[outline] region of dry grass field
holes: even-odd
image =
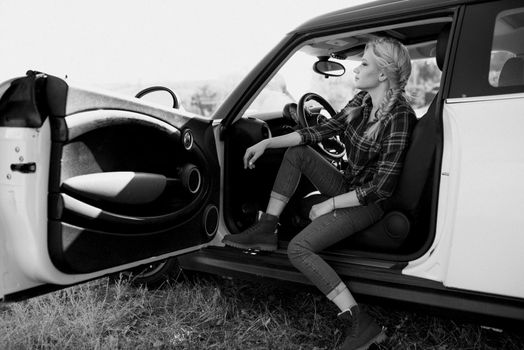
[[[324,297],[311,288],[226,279],[202,275],[197,275],[164,285],[160,289],[150,290],[135,286],[124,280],[105,279],[80,285],[22,302],[3,305],[0,310],[0,349],[257,349],[335,349],[341,340],[341,333],[336,329],[334,315],[336,311]],[[363,305],[386,326],[389,339],[374,349],[524,349],[524,336],[515,332],[496,332],[471,324],[458,322],[421,313],[410,312],[369,305]]]

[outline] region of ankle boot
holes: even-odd
[[[357,335],[359,327],[359,323],[360,311],[358,305],[354,305],[349,309],[342,312],[337,315],[339,321],[340,327],[345,337],[353,337]]]
[[[277,248],[277,239],[276,230],[278,222],[278,217],[266,213],[262,213],[257,223],[240,233],[232,235],[226,235],[222,241],[226,245],[242,249],[253,249],[265,251],[275,251]]]
[[[371,316],[364,311],[360,311],[358,314],[358,326],[354,335],[348,335],[340,348],[342,350],[364,350],[369,348],[373,344],[377,344],[383,341],[387,338],[384,328],[379,326]]]

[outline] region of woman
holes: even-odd
[[[340,310],[338,317],[345,326],[347,336],[342,349],[364,348],[384,337],[383,331],[370,316],[360,310],[353,296],[337,274],[317,253],[378,221],[384,215],[380,202],[391,196],[395,188],[410,134],[416,121],[415,113],[402,94],[411,72],[411,64],[408,50],[398,41],[388,38],[377,38],[367,43],[360,66],[354,69],[356,87],[361,90],[341,112],[325,123],[293,132],[289,134],[263,140],[247,149],[244,158],[244,167],[252,169],[256,161],[267,148],[288,147],[276,178],[267,208],[256,224],[239,234],[225,236],[223,242],[227,245],[244,249],[258,249],[271,251],[277,249],[277,237],[275,233],[279,217],[295,190],[303,173],[323,195],[328,195],[329,199],[313,206],[309,214],[311,223],[292,239],[288,247],[288,255],[292,264],[316,285]],[[334,135],[340,135],[346,146],[349,166],[341,173],[307,144],[315,144]]]

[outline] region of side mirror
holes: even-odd
[[[317,73],[323,75],[327,78],[327,77],[332,76],[336,77],[341,76],[345,73],[345,67],[341,64],[337,62],[331,61],[322,58],[318,61],[313,64],[313,70]]]

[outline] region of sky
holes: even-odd
[[[284,35],[295,27],[317,15],[363,3],[370,0],[200,0],[84,0],[0,0],[0,82],[24,74],[29,68],[81,82],[111,83],[145,81],[152,82],[170,80],[176,81],[214,79],[233,72],[244,73],[254,66]]]

